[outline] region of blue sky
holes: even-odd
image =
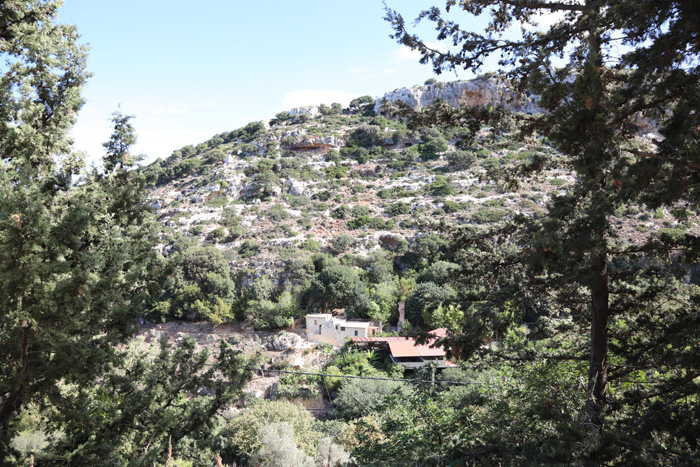
[[[167,156],[175,149],[207,140],[213,135],[240,127],[249,122],[273,117],[276,113],[300,105],[339,102],[346,105],[352,98],[363,95],[379,96],[396,88],[420,84],[434,76],[429,66],[418,64],[418,56],[389,38],[391,26],[382,19],[384,12],[381,0],[331,1],[327,0],[275,1],[240,1],[122,0],[118,2],[99,0],[67,0],[59,13],[59,21],[76,24],[84,42],[90,44],[89,70],[94,74],[83,92],[86,102],[73,133],[77,148],[88,152],[91,159],[99,159],[103,152],[101,145],[111,134],[109,116],[120,105],[124,113],[133,114],[139,141],[133,152],[145,154],[148,161]],[[431,2],[409,0],[388,0],[388,5],[412,19]],[[459,78],[452,73],[437,78],[447,81]],[[465,79],[471,76],[463,71],[459,77]]]

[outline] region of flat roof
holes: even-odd
[[[339,322],[335,324],[338,325],[346,327],[352,327],[365,328],[369,326],[369,322]]]

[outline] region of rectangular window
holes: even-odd
[[[358,332],[356,329],[354,332],[354,336],[358,336]]]
[[[341,327],[340,331],[341,329],[341,331],[345,331],[345,327]]]
[[[335,330],[338,330],[339,326],[337,325],[335,325]]]
[[[318,324],[316,319],[315,321],[314,319],[314,325],[317,325]]]

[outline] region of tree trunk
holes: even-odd
[[[12,414],[18,409],[21,404],[26,385],[30,372],[27,346],[28,348],[28,325],[26,321],[22,322],[22,331],[20,337],[20,347],[22,368],[20,373],[17,378],[18,383],[14,391],[6,395],[5,399],[0,407],[0,427],[5,427]]]
[[[586,402],[584,426],[594,431],[597,437],[602,433],[606,400],[608,373],[608,338],[607,334],[609,310],[609,278],[607,270],[607,259],[605,235],[606,213],[600,212],[593,215],[594,235],[598,241],[598,249],[592,254],[590,266],[591,310],[591,334],[587,400]],[[602,189],[605,185],[604,168],[607,162],[604,152],[604,135],[595,130],[595,119],[606,115],[606,110],[601,101],[604,91],[604,86],[601,74],[602,65],[601,44],[601,34],[598,22],[601,9],[600,0],[586,0],[589,18],[587,71],[590,102],[587,106],[590,110],[590,141],[588,145],[587,152],[599,160],[598,171],[593,172],[593,182],[599,184]]]
[[[592,305],[591,326],[591,346],[588,381],[588,394],[585,411],[586,412],[585,425],[596,430],[598,434],[602,433],[605,404],[606,400],[608,373],[608,337],[607,333],[609,310],[609,281],[605,253],[598,253],[592,258],[591,271],[592,275],[591,292]]]

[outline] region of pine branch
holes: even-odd
[[[630,148],[628,148],[623,150],[623,151],[640,156],[654,159],[659,160],[663,162],[670,162],[657,154],[645,151],[642,151]],[[693,163],[689,162],[685,164],[690,169],[700,170],[700,165]]]
[[[543,9],[550,11],[575,11],[582,12],[588,9],[583,5],[563,3],[561,2],[547,2],[539,0],[499,0],[503,4],[519,8],[539,10]]]

